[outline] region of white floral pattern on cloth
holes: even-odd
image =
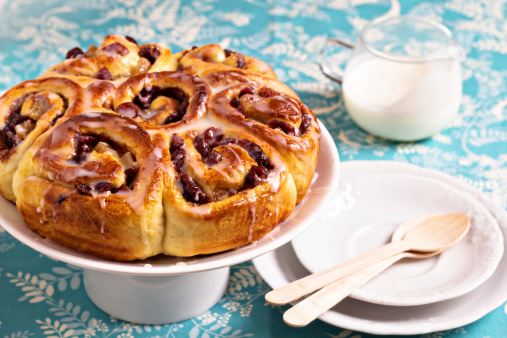
[[[99,0],[72,2],[53,0],[41,4],[38,0],[0,1],[0,93],[20,82],[36,77],[52,65],[61,61],[69,48],[100,43],[105,35],[111,33],[129,35],[144,43],[158,41],[166,43],[174,52],[196,45],[218,42],[223,46],[261,59],[272,65],[281,80],[293,87],[324,123],[335,139],[342,160],[391,160],[407,162],[449,173],[483,191],[501,206],[507,207],[507,51],[507,0],[398,1],[394,0],[242,0],[232,2],[224,0],[197,0],[190,2],[179,0],[121,0],[114,2]],[[463,67],[464,95],[459,115],[445,130],[430,139],[416,143],[394,143],[371,136],[360,129],[352,122],[344,109],[337,86],[320,73],[318,66],[319,53],[327,38],[336,37],[355,42],[361,28],[369,21],[382,15],[396,15],[401,13],[429,18],[447,25],[468,55]],[[145,326],[120,321],[98,310],[87,297],[83,286],[81,270],[47,258],[21,244],[0,227],[0,338],[43,337],[215,337],[368,337],[372,336],[317,322],[306,328],[294,329],[283,324],[281,316],[287,307],[271,306],[265,302],[264,295],[269,289],[249,262],[232,266],[228,291],[213,308],[198,317],[176,324],[161,326]],[[457,329],[425,335],[423,337],[498,337],[505,333],[507,304],[474,323]],[[335,54],[336,60],[345,60],[347,56],[345,51]]]

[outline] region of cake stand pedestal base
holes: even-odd
[[[219,269],[176,275],[155,276],[123,274],[84,269],[84,284],[86,292],[93,303],[106,313],[123,320],[141,324],[157,325],[174,323],[192,318],[208,310],[218,302],[226,290],[229,277],[229,267]]]

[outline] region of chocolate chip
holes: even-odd
[[[219,164],[222,159],[222,155],[218,152],[216,150],[212,150],[207,159],[206,158],[206,163],[210,165]]]
[[[126,55],[129,53],[129,49],[120,43],[119,42],[115,42],[111,44],[104,47],[102,51],[106,54],[117,54],[121,56],[125,56]]]
[[[140,49],[139,54],[139,56],[146,58],[151,64],[154,64],[157,59],[160,55],[161,54],[157,46],[153,45],[150,46],[145,48]]]
[[[232,107],[239,111],[239,112],[243,112],[242,106],[241,105],[241,101],[240,103],[239,99],[234,97],[234,98],[231,99],[230,103],[231,107]]]
[[[2,143],[7,149],[11,149],[18,145],[21,141],[21,140],[17,135],[16,133],[10,130],[5,129],[0,132],[0,139]],[[4,147],[0,147],[0,149],[4,150]]]
[[[144,87],[139,94],[135,97],[134,101],[140,108],[145,109],[149,108],[151,102],[153,97],[154,91],[152,90],[148,90]]]
[[[184,139],[180,136],[175,133],[173,133],[171,137],[171,141],[170,150],[171,153],[184,146]]]
[[[259,166],[263,166],[267,168],[267,169],[271,169],[272,167],[266,155],[260,146],[252,141],[251,141],[247,139],[242,139],[238,141],[238,145],[248,152],[249,156],[256,161]]]
[[[129,187],[132,187],[132,185],[138,172],[138,169],[132,168],[127,168],[124,172],[126,185]]]
[[[90,186],[86,184],[82,183],[78,183],[76,187],[77,191],[81,193],[82,194],[89,195],[87,196],[92,196],[92,190]]]
[[[135,103],[131,102],[127,102],[120,104],[116,109],[116,113],[121,114],[119,115],[126,116],[132,118],[137,118],[135,117],[141,116],[142,112],[140,108]]]
[[[97,145],[99,141],[96,137],[88,135],[83,135],[85,136],[79,136],[76,143],[77,143],[76,149],[75,160],[79,162],[81,162],[85,159],[87,154],[91,152],[96,145]]]
[[[261,96],[265,98],[270,98],[274,96],[275,96],[275,92],[272,90],[268,88],[267,88],[263,90],[262,91]]]
[[[126,40],[135,44],[138,45],[137,41],[132,37],[130,36],[125,36]]]
[[[51,121],[51,124],[49,125],[53,126],[55,125],[59,118],[63,116],[63,112],[58,112],[60,113],[56,114]]]
[[[208,199],[204,193],[198,185],[191,179],[189,175],[184,173],[180,173],[177,178],[183,189],[182,196],[188,201],[199,204],[203,204],[208,202]]]
[[[186,113],[186,111],[188,107],[188,100],[183,100],[180,104],[177,112],[172,113],[168,116],[164,122],[164,124],[168,124],[180,121]]]
[[[242,89],[239,94],[239,97],[242,97],[243,95],[250,94],[255,94],[257,93],[254,87],[249,86]]]
[[[219,129],[214,127],[209,128],[203,132],[204,141],[212,147],[214,147],[217,142],[221,141],[224,136],[223,132]]]
[[[85,57],[85,54],[81,48],[77,47],[74,48],[68,51],[66,55],[66,59],[77,58]]]
[[[237,68],[242,69],[245,67],[246,63],[244,58],[243,55],[236,53],[237,61]]]
[[[268,175],[268,170],[263,166],[253,166],[245,178],[243,189],[250,189],[254,188],[261,182],[267,179]]]
[[[286,122],[278,120],[273,120],[268,123],[268,127],[275,129],[279,128],[280,129],[286,134],[292,136],[296,136],[296,130],[293,126]]]
[[[302,135],[308,128],[311,125],[312,121],[311,115],[307,113],[303,113],[302,115],[301,122],[299,129],[299,135]]]
[[[82,152],[91,152],[92,149],[98,144],[99,140],[94,136],[89,135],[79,136],[78,141],[79,147]]]
[[[208,144],[204,141],[204,137],[201,135],[199,135],[195,137],[194,142],[194,146],[201,156],[202,159],[204,160],[208,156],[211,151],[211,148],[209,144]]]
[[[105,182],[99,182],[93,189],[99,193],[102,193],[111,192],[113,188],[111,183],[109,182]]]
[[[173,113],[171,113],[166,119],[163,123],[165,125],[173,123],[179,121],[181,118],[179,113],[177,112]]]
[[[260,179],[254,172],[250,171],[246,176],[245,178],[244,185],[242,188],[243,189],[251,189],[255,187],[260,183]]]
[[[263,180],[266,180],[268,177],[268,171],[266,167],[262,166],[253,166],[251,169],[251,171],[255,172],[256,175]]]
[[[189,101],[184,99],[180,104],[178,108],[178,113],[179,111],[180,116],[184,116],[185,115],[189,105]]]
[[[113,81],[114,79],[111,73],[107,68],[108,67],[102,67],[98,72],[95,78],[101,80],[106,80]]]
[[[186,152],[184,148],[178,148],[177,150],[171,153],[171,160],[176,171],[179,172],[180,172],[185,160],[186,154]]]
[[[224,50],[225,56],[226,58],[230,56],[231,54],[232,56],[233,51],[229,50],[230,49],[226,49]]]

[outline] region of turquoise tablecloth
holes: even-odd
[[[91,44],[100,44],[105,34],[114,33],[133,36],[140,42],[165,42],[174,52],[195,45],[218,42],[224,46],[261,59],[272,65],[280,79],[293,87],[327,127],[335,140],[342,160],[391,160],[407,162],[449,173],[482,191],[501,206],[507,207],[507,36],[507,1],[450,0],[446,1],[328,0],[240,0],[234,1],[206,0],[184,1],[128,0],[116,1],[94,0],[69,2],[58,0],[15,0],[0,3],[0,92],[24,80],[36,77],[51,65],[59,62],[70,48],[80,45],[84,50]],[[337,86],[321,74],[317,64],[318,54],[328,37],[340,37],[353,42],[365,23],[388,12],[407,14],[434,19],[449,27],[460,45],[466,50],[467,58],[463,64],[464,94],[459,115],[445,130],[430,139],[416,143],[393,143],[368,135],[352,122],[344,109]],[[269,288],[256,272],[250,261],[232,267],[229,288],[218,304],[204,314],[185,322],[164,326],[145,326],[122,322],[102,312],[90,302],[83,287],[81,270],[61,262],[54,261],[25,246],[0,228],[0,337],[240,337],[367,337],[371,335],[346,330],[317,321],[306,328],[297,329],[286,326],[282,321],[282,314],[287,308],[268,305],[263,297]],[[475,323],[448,331],[430,334],[425,337],[507,337],[507,308],[505,304]],[[46,281],[42,292],[37,292],[41,279]]]

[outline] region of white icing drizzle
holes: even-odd
[[[208,215],[211,213],[212,209],[212,204],[210,203],[206,203],[208,204],[197,205],[189,207],[190,210],[194,213],[201,215]]]
[[[144,120],[147,120],[159,114],[161,112],[158,110],[147,109],[142,112],[142,115],[141,115]]]
[[[22,87],[24,88],[36,86],[39,84],[29,81],[27,81],[27,83],[26,81]]]
[[[267,181],[269,182],[270,188],[270,193],[274,194],[278,192],[280,185],[280,174],[281,170],[278,166],[274,166],[276,167],[269,172]]]
[[[105,209],[106,207],[106,200],[105,196],[100,196],[98,197],[101,209]]]
[[[56,100],[60,99],[60,96],[52,92],[47,92],[47,94],[46,94],[49,99],[52,100]]]
[[[63,179],[63,181],[70,182],[75,180],[78,178],[82,177],[95,178],[99,176],[98,172],[87,170],[79,166],[70,166],[71,163],[76,163],[73,161],[68,159],[67,163],[69,164],[69,168],[63,172],[59,172],[57,173],[58,179]],[[54,176],[53,178],[49,177],[53,173],[49,172],[48,173],[48,177],[52,180],[54,180]]]
[[[92,104],[92,94],[90,91],[86,90],[84,90],[83,93],[83,100],[82,111],[88,115],[86,116],[94,117],[91,115],[96,115],[89,112],[96,110],[100,107],[95,106],[97,105]]]

